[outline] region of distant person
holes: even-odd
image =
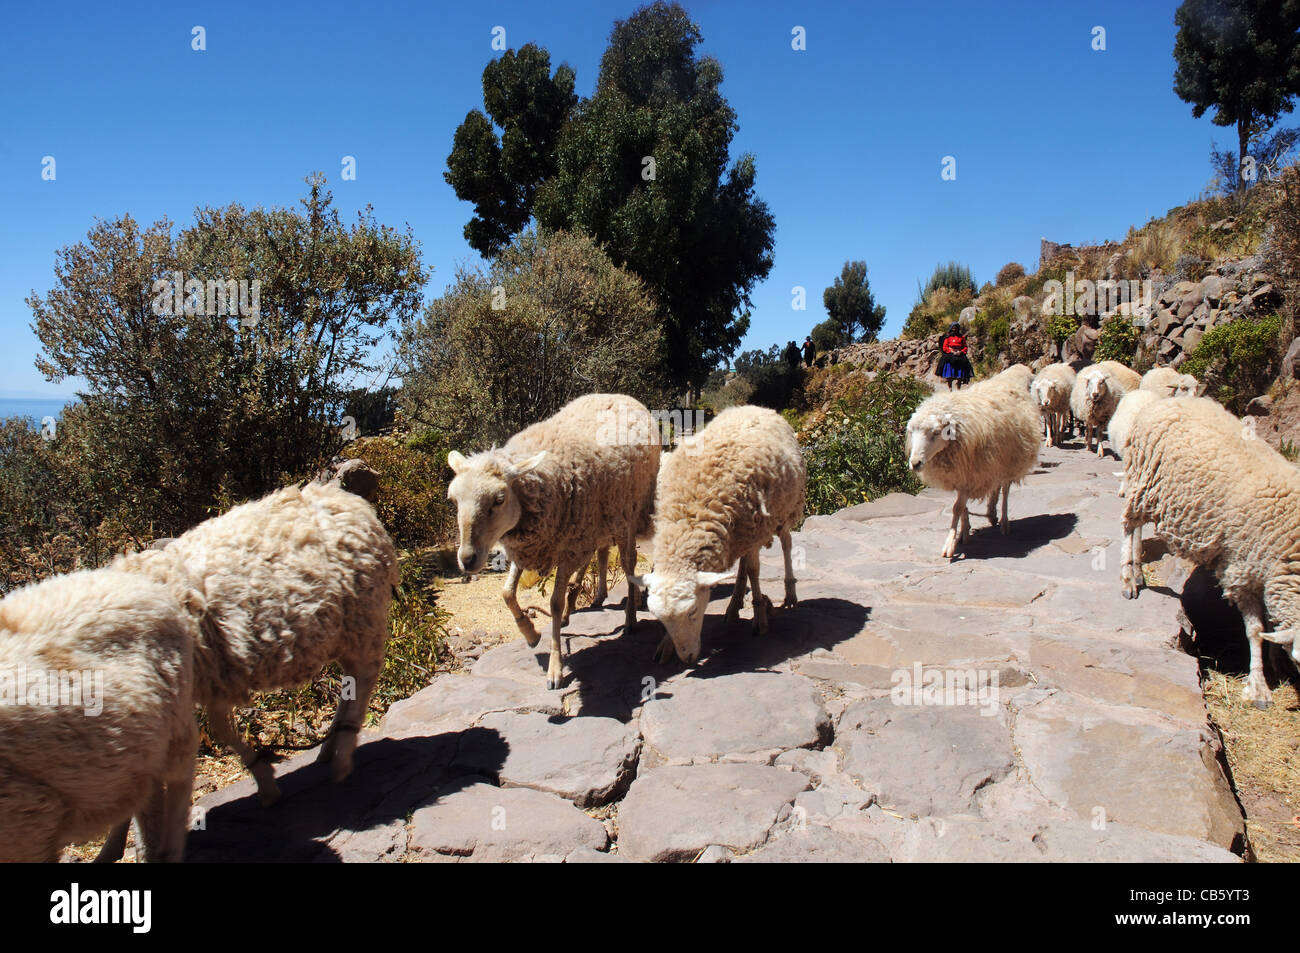
[[[809,335],[805,340],[802,350],[804,361],[806,366],[812,366],[816,353],[815,347]]]
[[[972,370],[967,354],[967,342],[959,323],[953,322],[942,339],[941,348],[942,355],[939,371],[941,377],[946,380],[950,391],[955,381],[959,390],[972,377]]]
[[[794,340],[790,340],[785,349],[783,355],[786,362],[792,370],[800,364],[800,348]]]

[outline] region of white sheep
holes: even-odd
[[[1031,391],[1034,375],[1031,369],[1025,364],[1020,363],[1011,365],[984,382],[1008,388],[1013,393],[1030,399]]]
[[[195,653],[195,700],[206,708],[215,738],[235,750],[256,779],[262,803],[271,804],[280,797],[271,766],[242,741],[230,718],[234,706],[246,703],[251,692],[294,687],[312,680],[327,663],[338,661],[344,680],[344,693],[318,760],[331,763],[334,781],[346,779],[374,686],[382,668],[388,632],[388,611],[399,576],[395,547],[370,503],[335,484],[288,487],[214,517],[181,535],[165,548],[120,557],[115,565],[165,583],[198,620],[200,634]]]
[[[1131,435],[1134,421],[1142,409],[1159,400],[1164,399],[1162,395],[1148,389],[1139,389],[1128,392],[1122,397],[1108,423],[1108,435],[1112,449],[1122,461],[1126,452],[1126,446]],[[1125,485],[1120,471],[1121,481],[1119,489],[1119,496],[1125,496]]]
[[[640,583],[648,590],[648,607],[668,630],[655,656],[665,663],[674,651],[681,661],[689,663],[699,659],[702,624],[712,586],[726,579],[733,564],[740,563],[726,614],[728,621],[737,621],[748,583],[753,592],[754,630],[761,635],[767,630],[769,602],[760,590],[758,551],[780,537],[785,567],[785,607],[795,606],[797,597],[792,558],[792,531],[804,517],[806,466],[794,431],[780,415],[769,409],[747,405],[725,409],[695,436],[684,439],[665,459],[659,474],[655,500],[654,568]]]
[[[1055,363],[1043,368],[1035,378],[1031,386],[1031,393],[1042,415],[1047,447],[1059,445],[1066,428],[1070,412],[1070,398],[1074,385],[1076,373],[1068,364]]]
[[[1086,450],[1092,451],[1094,435],[1097,441],[1097,454],[1099,458],[1103,456],[1102,436],[1120,400],[1128,391],[1139,389],[1140,377],[1130,369],[1115,361],[1106,361],[1086,367],[1078,372],[1071,395],[1071,411],[1084,428]]]
[[[541,637],[519,605],[516,591],[521,571],[556,572],[551,598],[551,650],[547,678],[547,689],[561,688],[563,673],[560,633],[566,617],[566,594],[570,577],[587,566],[593,554],[617,544],[630,587],[625,607],[625,630],[635,626],[637,593],[634,581],[637,537],[648,535],[660,452],[660,434],[647,409],[631,397],[615,394],[592,394],[575,399],[552,416],[517,433],[503,447],[466,457],[453,450],[446,459],[455,474],[447,494],[457,505],[460,536],[458,559],[463,572],[480,572],[492,547],[500,540],[511,563],[502,595],[529,646],[535,646]]]
[[[957,493],[949,533],[941,555],[947,559],[955,556],[958,543],[969,540],[968,500],[988,498],[988,517],[991,523],[998,523],[1003,536],[1009,533],[1008,500],[1010,484],[1019,482],[1038,464],[1040,424],[1038,408],[1029,400],[996,383],[994,379],[976,384],[961,392],[937,393],[921,403],[907,424],[906,443],[910,467],[926,484]],[[996,512],[999,493],[1001,497],[1001,519]]]
[[[1140,382],[1140,390],[1153,392],[1162,397],[1183,396],[1196,396],[1199,384],[1195,377],[1190,374],[1182,374],[1170,367],[1154,367],[1143,375]]]
[[[141,816],[142,860],[178,861],[182,858],[188,825],[198,732],[193,709],[193,653],[198,626],[166,587],[147,579],[110,569],[74,572],[19,589],[0,601],[0,861],[57,861],[61,847],[99,835],[137,814]]]
[[[1295,557],[1300,548],[1300,471],[1211,399],[1182,397],[1157,400],[1136,415],[1126,450],[1121,583],[1124,597],[1136,599],[1141,578],[1141,527],[1149,521],[1173,553],[1214,572],[1227,598],[1242,612],[1250,645],[1250,673],[1242,697],[1264,708],[1271,698],[1262,668],[1262,639],[1291,645],[1293,658],[1300,659],[1300,566]],[[1275,629],[1270,633],[1263,633],[1265,611]]]

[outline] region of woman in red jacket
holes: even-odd
[[[946,380],[950,391],[956,381],[958,389],[971,378],[972,371],[968,357],[966,340],[959,323],[954,322],[949,327],[943,338],[941,346],[942,357],[939,369],[940,376]]]

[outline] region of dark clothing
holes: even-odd
[[[810,366],[812,365],[815,355],[815,348],[811,342],[805,342],[802,351],[805,365]]]

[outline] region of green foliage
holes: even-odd
[[[883,372],[851,396],[841,397],[823,418],[799,434],[808,470],[807,510],[811,514],[826,514],[895,491],[916,493],[921,485],[908,467],[904,437],[907,421],[920,402],[930,393],[928,386],[912,378]]]
[[[374,504],[378,515],[399,548],[409,549],[446,544],[456,536],[455,509],[445,497],[451,474],[446,462],[446,454],[452,448],[439,433],[429,431],[410,441],[395,437],[360,438],[344,448],[340,455],[347,459],[359,458],[379,474],[379,486]]]
[[[592,236],[618,265],[643,278],[665,310],[665,326],[657,356],[665,376],[674,387],[699,389],[711,369],[735,354],[747,329],[751,290],[772,268],[774,220],[766,204],[755,196],[756,164],[748,153],[728,166],[729,147],[737,129],[736,113],[721,94],[722,68],[716,60],[696,53],[703,37],[684,9],[676,3],[654,2],[614,25],[592,98],[582,102],[557,140],[556,172],[538,187],[535,210],[538,223],[550,229],[578,229]]]
[[[968,288],[957,291],[944,287],[936,288],[926,299],[915,304],[900,334],[907,339],[924,338],[943,331],[952,323],[958,320],[962,310],[971,304],[973,297],[972,291]]]
[[[735,370],[748,385],[749,391],[745,402],[778,410],[787,407],[802,384],[804,377],[803,363],[794,364],[784,359],[781,348],[773,344],[767,351],[755,350],[744,352],[735,359]]]
[[[1053,314],[1047,318],[1046,327],[1048,336],[1059,345],[1076,332],[1081,325],[1081,320],[1077,315]]]
[[[460,199],[474,203],[475,215],[464,227],[464,235],[470,246],[488,258],[497,255],[531,219],[537,186],[555,173],[557,140],[577,101],[574,91],[574,70],[562,63],[551,75],[549,52],[529,42],[518,51],[508,50],[484,67],[482,79],[485,110],[472,110],[456,131],[444,178]]]
[[[820,353],[827,352],[851,343],[851,335],[846,333],[835,319],[829,318],[813,327],[810,334],[815,350]]]
[[[1134,360],[1140,340],[1140,331],[1127,318],[1116,315],[1105,321],[1101,326],[1093,361],[1098,362],[1112,360],[1131,366]]]
[[[1235,413],[1242,413],[1249,402],[1266,391],[1276,373],[1282,318],[1276,314],[1260,319],[1240,319],[1209,330],[1179,369],[1205,382],[1206,394],[1214,397]]]
[[[847,344],[853,340],[870,341],[876,340],[885,318],[885,307],[875,302],[869,286],[866,263],[862,261],[845,261],[840,277],[835,278],[833,285],[824,290],[823,301],[829,316],[828,321],[823,323],[836,331],[836,338]]]
[[[318,177],[311,177],[302,210],[240,206],[198,209],[194,224],[174,235],[166,219],[142,230],[130,216],[96,224],[85,240],[57,252],[53,289],[28,298],[42,350],[36,366],[52,381],[78,376],[86,381],[74,419],[65,422],[69,443],[59,486],[76,483],[99,518],[118,518],[134,538],[176,535],[231,502],[260,496],[290,480],[313,472],[341,446],[340,417],[352,381],[374,372],[370,356],[386,324],[415,315],[426,276],[414,238],[377,223],[368,209],[350,228],[341,221]],[[178,273],[207,291],[176,301],[169,285]],[[226,282],[247,281],[249,314],[225,296]]]
[[[527,425],[550,415],[574,398],[591,392],[621,392],[635,397],[651,407],[665,407],[654,357],[660,341],[659,311],[642,281],[615,265],[591,239],[579,233],[535,233],[523,232],[486,271],[460,268],[453,286],[429,304],[422,317],[403,328],[399,349],[404,385],[399,399],[406,418],[420,429],[436,429],[457,449],[500,443]]]
[[[978,287],[969,266],[951,260],[945,264],[939,264],[925,284],[919,286],[918,300],[923,303],[928,303],[933,293],[940,288],[946,288],[958,293],[968,291],[972,297],[977,293]]]
[[[1174,51],[1176,67],[1174,92],[1193,107],[1193,116],[1199,118],[1213,106],[1215,125],[1238,127],[1239,161],[1245,157],[1250,137],[1270,127],[1284,113],[1292,112],[1292,98],[1300,93],[1300,3],[1295,0],[1185,0],[1174,15],[1178,30]]]

